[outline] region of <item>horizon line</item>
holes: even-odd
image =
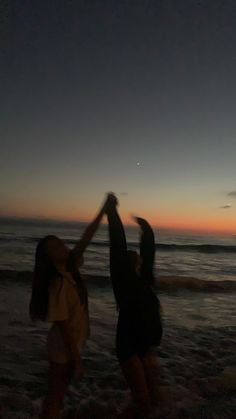
[[[38,216],[30,216],[30,217],[14,215],[0,215],[0,220],[6,220],[27,221],[50,222],[54,223],[58,222],[61,223],[74,224],[79,223],[84,224],[88,224],[91,220],[75,219],[68,219],[55,216],[54,217]],[[177,227],[171,226],[163,226],[151,224],[154,229],[164,231],[164,230],[171,231],[189,233],[215,234],[220,234],[235,235],[236,232],[228,230],[218,230],[210,228],[210,229],[186,227],[176,226]],[[135,222],[123,222],[123,225],[127,227],[134,227],[136,226]],[[101,221],[101,225],[107,225],[107,222]]]

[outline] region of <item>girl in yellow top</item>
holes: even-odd
[[[36,249],[34,275],[30,305],[30,315],[33,320],[41,320],[48,321],[53,323],[48,335],[47,343],[48,355],[50,366],[49,370],[48,383],[49,388],[48,395],[44,400],[41,415],[41,419],[59,419],[64,397],[73,376],[80,380],[83,374],[80,355],[89,333],[88,299],[85,285],[80,275],[78,268],[82,263],[83,253],[97,229],[106,209],[106,201],[95,219],[86,229],[81,239],[71,251],[62,240],[52,235],[47,236],[40,240]]]

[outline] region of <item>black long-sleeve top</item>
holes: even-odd
[[[118,213],[115,204],[110,206],[108,213],[109,230],[110,240],[110,271],[114,293],[118,306],[126,305],[132,302],[132,300],[142,299],[151,294],[154,294],[150,286],[154,283],[153,268],[155,253],[155,244],[154,235],[152,229],[146,220],[139,218],[138,220],[141,230],[140,255],[142,259],[142,264],[139,276],[132,268],[128,256],[126,239],[124,229]]]

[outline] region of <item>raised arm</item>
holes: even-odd
[[[74,258],[78,261],[81,259],[86,248],[90,242],[96,231],[100,223],[105,212],[106,205],[107,199],[104,204],[102,206],[96,217],[94,219],[87,227],[84,232],[81,238],[75,246],[72,251],[73,258]]]
[[[154,281],[153,268],[155,256],[155,240],[153,231],[151,227],[148,222],[144,219],[139,217],[134,217],[136,222],[138,223],[141,228],[140,254],[142,259],[141,272],[141,276],[149,285],[153,285]]]
[[[114,195],[110,194],[107,205],[106,211],[108,219],[109,230],[110,246],[110,271],[113,282],[116,281],[120,281],[127,273],[127,266],[128,262],[127,255],[127,246],[124,228],[119,215],[117,211],[117,200]]]

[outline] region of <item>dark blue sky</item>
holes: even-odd
[[[149,213],[168,213],[170,221],[177,213],[180,217],[184,210],[208,214],[228,202],[227,194],[235,190],[236,125],[235,121],[236,99],[236,1],[198,1],[194,0],[162,1],[21,1],[12,1],[10,6],[2,6],[1,41],[1,104],[0,140],[3,144],[0,160],[2,175],[0,186],[4,199],[0,209],[1,214],[25,214],[40,215],[83,216],[92,209],[106,190],[125,191],[124,206],[128,212],[133,206]],[[219,217],[224,213],[223,223],[233,223],[234,201],[228,211],[220,211]],[[148,205],[144,208],[143,195]],[[72,202],[75,206],[74,210],[69,209]]]

